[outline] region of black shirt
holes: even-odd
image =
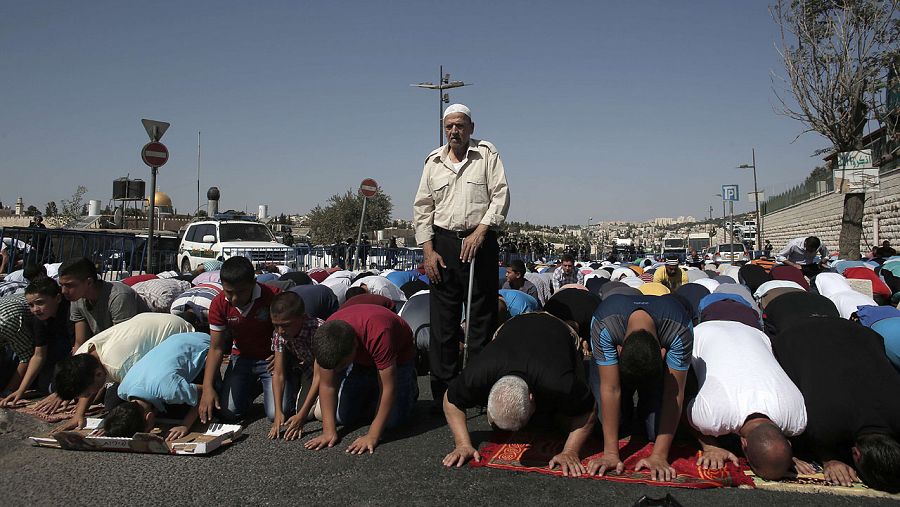
[[[575,340],[569,327],[557,318],[544,313],[527,313],[510,319],[499,330],[494,340],[450,383],[447,393],[448,400],[460,409],[464,409],[486,404],[490,390],[495,382],[505,375],[515,375],[525,380],[533,395],[538,413],[560,413],[570,416],[582,415],[592,410],[594,399],[584,377],[583,357],[575,346]]]
[[[699,317],[699,303],[702,298],[710,294],[710,291],[703,285],[695,283],[687,283],[676,289],[675,294],[680,296],[689,303],[690,309],[692,313],[692,319],[697,320]]]
[[[69,317],[70,311],[70,302],[63,298],[58,307],[56,314],[45,321],[35,318],[32,321],[32,333],[35,347],[42,347],[58,340],[66,341],[70,348],[74,343],[74,323],[70,321]]]
[[[279,280],[289,280],[294,281],[296,285],[300,286],[305,285],[310,285],[313,283],[312,280],[306,272],[299,271],[295,272],[289,272],[284,274],[280,276]]]
[[[873,432],[887,433],[897,437],[900,433],[900,376],[886,357],[882,337],[872,330],[842,318],[826,317],[814,317],[796,323],[772,340],[773,351],[782,367],[803,394],[807,411],[807,428],[801,439],[818,460],[825,461],[835,459],[851,464],[850,450],[859,434]]]
[[[795,323],[810,317],[840,317],[839,311],[831,300],[823,296],[803,291],[796,291],[783,294],[772,300],[766,307],[764,311],[765,331],[771,336],[775,336],[781,331],[790,327]]]
[[[419,291],[429,289],[429,285],[418,278],[407,282],[403,284],[400,288],[408,300],[410,298]]]
[[[324,285],[299,285],[289,290],[296,293],[304,300],[305,313],[312,317],[327,320],[332,314],[338,310],[339,304],[337,297],[329,287]]]
[[[592,292],[576,288],[568,288],[555,293],[545,304],[545,311],[563,320],[572,320],[579,325],[578,334],[586,340],[590,340],[590,326],[594,312],[602,301],[601,297]]]

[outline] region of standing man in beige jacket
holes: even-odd
[[[476,355],[487,344],[497,327],[499,282],[497,272],[499,253],[496,230],[506,218],[509,207],[509,194],[504,168],[497,150],[491,143],[471,138],[474,128],[471,111],[465,105],[453,104],[446,109],[443,116],[444,130],[448,143],[427,155],[414,204],[414,219],[417,243],[423,247],[425,271],[431,282],[431,342],[429,352],[432,392],[438,407],[449,382],[456,376],[459,364],[460,323],[469,283],[470,262],[475,262],[469,329],[469,355]]]

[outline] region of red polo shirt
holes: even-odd
[[[271,354],[271,339],[274,331],[269,314],[269,306],[274,298],[281,290],[257,283],[252,296],[251,302],[243,308],[236,307],[230,304],[223,293],[218,294],[213,300],[209,309],[209,322],[211,331],[229,331],[233,341],[232,354],[260,360],[268,358]]]
[[[330,321],[337,320],[345,321],[353,327],[358,337],[359,341],[354,363],[363,366],[374,366],[380,370],[385,369],[392,365],[406,363],[413,360],[415,356],[414,340],[409,325],[396,314],[382,306],[367,304],[357,304],[340,309],[326,320]]]
[[[393,311],[395,310],[395,302],[385,296],[369,293],[368,293],[355,296],[345,301],[340,307],[340,309],[350,306],[364,304],[381,306]]]

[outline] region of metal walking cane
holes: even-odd
[[[470,263],[467,300],[466,305],[466,324],[464,336],[463,368],[466,367],[468,357],[469,343],[471,308],[473,293],[474,281],[475,259],[474,254],[469,263]]]

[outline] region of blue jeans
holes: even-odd
[[[659,425],[662,399],[664,387],[662,380],[657,384],[647,385],[640,387],[621,385],[621,405],[619,425],[620,433],[622,428],[629,428],[635,417],[642,421],[646,431],[648,440],[655,441]],[[602,408],[600,392],[600,379],[597,365],[591,360],[587,360],[586,364],[589,369],[589,383],[597,404],[597,420],[602,422],[601,413]],[[636,391],[638,395],[638,401],[635,415],[634,395]]]
[[[275,415],[274,396],[272,389],[272,375],[267,371],[268,361],[232,355],[221,386],[218,391],[221,408],[220,415],[224,420],[237,420],[243,418],[250,406],[261,390],[263,394],[263,401],[266,415],[269,420],[273,420]],[[295,412],[299,382],[296,373],[289,369],[285,373],[285,380],[282,399],[282,411],[287,417]]]
[[[358,425],[370,423],[375,417],[380,399],[380,389],[378,381],[378,370],[374,367],[364,367],[353,364],[346,370],[337,374],[339,380],[336,422],[342,425]],[[397,373],[394,403],[386,424],[386,429],[398,426],[409,418],[419,394],[415,365],[412,361],[396,367]]]

